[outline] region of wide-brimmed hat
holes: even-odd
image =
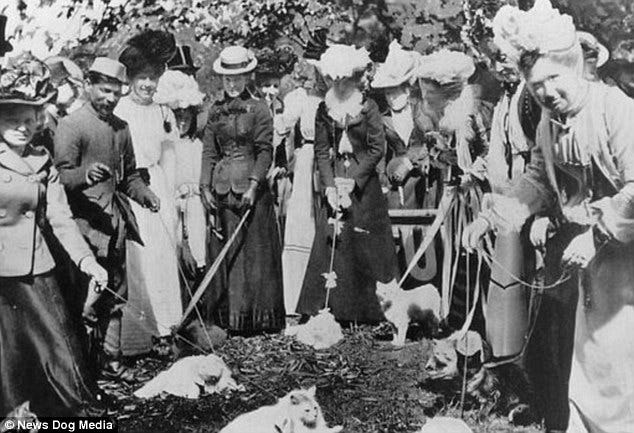
[[[186,72],[194,72],[198,71],[201,67],[195,65],[192,56],[191,51],[191,47],[188,45],[181,45],[176,47],[176,51],[173,57],[167,64],[168,69]]]
[[[0,104],[17,104],[39,106],[48,102],[57,94],[51,82],[51,76],[50,71],[46,65],[28,52],[9,60],[6,66],[0,69]]]
[[[0,57],[9,52],[13,50],[13,46],[6,40],[5,32],[6,32],[7,17],[4,15],[0,15]]]
[[[252,51],[240,46],[231,46],[223,49],[218,57],[213,64],[213,69],[217,74],[226,75],[237,75],[252,72],[256,67],[258,63],[257,59]]]
[[[465,83],[472,76],[475,71],[475,65],[473,59],[466,54],[461,52],[443,49],[422,57],[421,56],[417,69],[416,75],[422,79],[432,80],[442,85],[447,85],[457,83]]]
[[[607,48],[599,42],[595,36],[590,33],[583,31],[577,31],[577,36],[584,52],[584,57],[586,57],[590,51],[594,57],[595,55],[597,59],[597,68],[605,64],[609,60],[610,54]]]
[[[127,82],[127,74],[126,67],[121,63],[113,59],[106,57],[96,57],[91,66],[89,72],[97,73],[102,75],[116,80],[123,84]]]
[[[192,107],[200,107],[203,103],[205,95],[200,90],[199,86],[194,77],[188,75],[183,72],[174,70],[168,70],[163,74],[159,80],[156,93],[154,97],[154,102],[158,104],[169,106],[173,110],[184,109]]]
[[[416,78],[417,67],[420,58],[420,54],[416,52],[404,50],[395,39],[389,46],[389,51],[384,63],[379,65],[373,79],[371,86],[374,88],[388,88],[398,86],[406,82],[410,82]]]
[[[316,65],[323,76],[327,76],[334,80],[341,78],[351,77],[357,72],[365,70],[371,62],[368,51],[364,48],[357,49],[355,46],[336,44],[329,47],[321,56]]]

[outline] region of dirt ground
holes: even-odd
[[[344,433],[386,433],[417,432],[429,416],[441,415],[460,417],[460,378],[439,382],[430,380],[424,367],[431,350],[431,343],[427,340],[408,342],[405,347],[398,349],[379,337],[377,328],[364,327],[345,330],[345,339],[329,350],[316,351],[282,335],[272,335],[247,338],[232,337],[214,351],[226,361],[238,383],[245,386],[246,391],[225,396],[208,395],[192,400],[170,396],[146,400],[135,399],[131,393],[140,386],[129,387],[110,383],[102,383],[103,387],[118,398],[119,428],[121,432],[217,432],[237,415],[272,403],[292,389],[317,385],[317,397],[329,425],[344,425]],[[483,412],[481,405],[468,398],[465,405],[464,418],[476,433],[494,432],[535,433],[540,431],[536,426],[524,427],[512,427],[503,416]],[[168,365],[165,361],[147,359],[136,362],[140,377],[148,380]]]

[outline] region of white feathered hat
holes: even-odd
[[[156,103],[165,105],[174,110],[202,106],[205,95],[200,91],[198,84],[194,78],[180,71],[172,70],[167,70],[161,77],[159,81],[154,99]]]
[[[336,44],[329,47],[321,56],[316,65],[323,76],[327,76],[335,80],[340,78],[351,77],[357,72],[365,69],[371,62],[368,51],[364,48],[357,49],[356,47],[348,45]]]
[[[375,74],[372,84],[372,88],[384,88],[395,87],[407,82],[415,81],[417,69],[421,56],[418,52],[404,50],[398,42],[395,40],[390,43],[389,51],[384,63],[379,65]]]

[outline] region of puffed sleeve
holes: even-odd
[[[273,144],[273,120],[269,111],[265,103],[261,102],[254,105],[255,118],[253,136],[255,156],[255,165],[249,179],[254,180],[260,183],[264,181],[272,162]]]
[[[357,172],[354,177],[357,187],[361,190],[363,190],[368,179],[377,171],[377,167],[385,153],[386,143],[385,133],[380,113],[377,104],[371,100],[367,100],[365,110],[367,131],[366,138],[366,146],[367,150],[363,155],[359,156]]]
[[[605,99],[605,119],[607,123],[608,135],[608,146],[612,158],[616,165],[623,185],[619,192],[612,197],[607,197],[592,203],[592,207],[600,212],[599,222],[617,241],[628,242],[634,241],[634,100],[630,99],[619,88],[610,88]]]
[[[86,172],[86,167],[82,165],[81,161],[82,149],[82,140],[80,131],[65,119],[62,119],[57,127],[54,140],[56,166],[61,177],[61,181],[64,186],[70,190],[82,190],[89,186],[87,181]]]
[[[335,186],[334,177],[334,172],[332,164],[331,155],[332,144],[329,139],[328,121],[326,117],[326,108],[325,103],[321,102],[316,113],[315,124],[315,130],[314,153],[319,173],[322,189]]]
[[[68,253],[72,261],[77,264],[84,258],[92,256],[90,249],[80,232],[78,227],[72,217],[72,214],[67,201],[66,193],[55,168],[51,168],[46,195],[46,216],[50,224],[54,234]]]
[[[203,146],[201,162],[201,172],[200,185],[209,188],[211,187],[213,171],[220,157],[218,153],[215,132],[214,120],[216,107],[212,106],[210,110],[207,123],[204,129],[203,137],[202,138]]]

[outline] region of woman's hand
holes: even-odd
[[[103,289],[107,287],[108,281],[108,276],[107,272],[103,267],[99,265],[94,257],[90,256],[83,259],[79,262],[79,267],[81,271],[91,277],[82,314],[87,323],[94,324],[96,320],[96,315],[93,307],[101,295]]]
[[[585,269],[596,254],[596,248],[594,242],[594,238],[592,229],[588,229],[587,231],[575,237],[565,250],[562,259],[562,266],[578,267],[582,269]]]
[[[553,232],[554,228],[549,218],[545,217],[541,217],[536,219],[532,224],[530,230],[530,240],[534,247],[538,249],[544,249],[546,242],[550,236]]]
[[[470,224],[465,228],[462,237],[462,244],[465,249],[470,252],[478,247],[481,239],[491,230],[491,226],[488,220],[482,217],[478,217]]]
[[[253,207],[256,201],[257,193],[258,182],[251,180],[251,183],[248,189],[244,193],[242,197],[242,207],[249,208]]]
[[[214,195],[209,185],[200,185],[201,199],[202,203],[204,207],[208,213],[212,213],[216,211],[217,207]]]
[[[325,190],[325,195],[329,205],[334,212],[338,211],[340,207],[339,204],[339,195],[336,187],[327,187]]]

